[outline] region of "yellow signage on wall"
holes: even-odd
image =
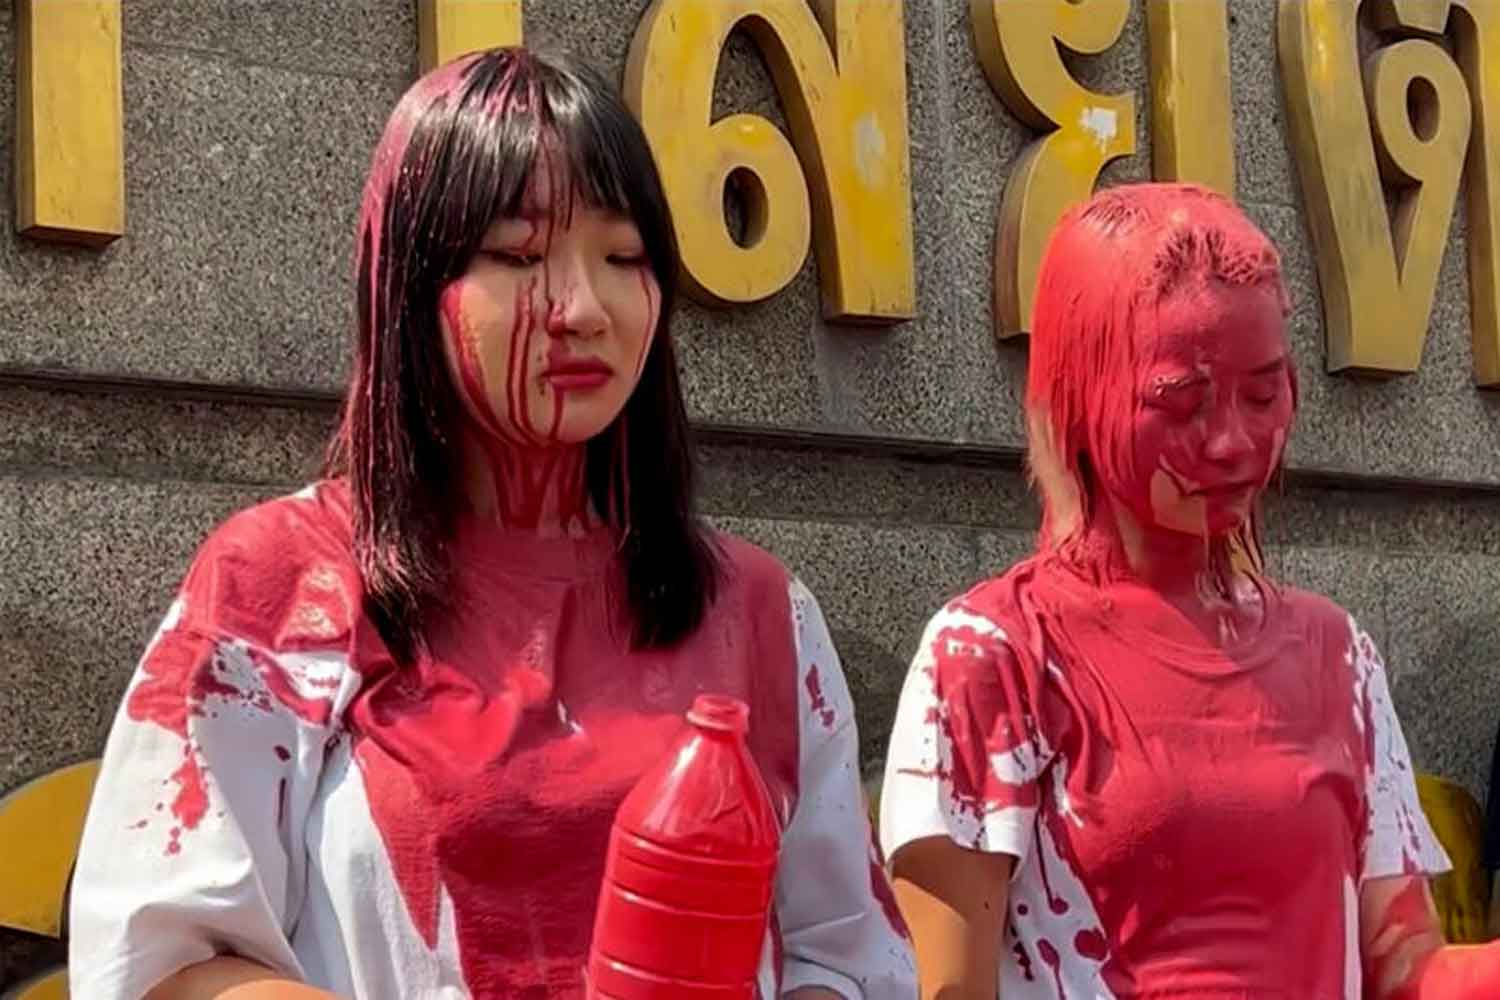
[[[1063,60],[1060,46],[1081,54],[1101,53],[1118,41],[1129,12],[1129,0],[970,0],[975,47],[990,82],[1012,113],[1029,126],[1045,134],[1024,150],[1013,167],[1004,192],[995,247],[995,328],[998,336],[1007,337],[1024,331],[1029,324],[1038,270],[1050,231],[1068,207],[1088,198],[1103,167],[1111,160],[1135,153],[1135,98],[1131,93],[1101,94],[1089,90],[1072,77]]]
[[[1291,128],[1321,281],[1329,369],[1384,374],[1415,371],[1419,364],[1471,129],[1471,104],[1462,74],[1448,54],[1431,40],[1410,37],[1378,50],[1365,62],[1363,90],[1348,84],[1361,79],[1355,5],[1345,0],[1282,0],[1279,16],[1279,43]],[[1395,210],[1387,223],[1385,178],[1395,195]]]
[[[895,321],[915,315],[915,295],[902,4],[853,0],[653,0],[632,42],[624,91],[652,143],[674,216],[689,292],[716,305],[760,301],[785,287],[800,270],[811,242],[816,245],[825,317],[837,320]],[[763,117],[741,113],[712,122],[714,83],[722,47],[734,28],[742,26],[756,42],[770,67],[791,131],[790,139]],[[737,181],[746,200],[747,230],[741,242],[729,232],[723,209],[725,185]]]
[[[651,0],[630,47],[624,92],[652,140],[674,212],[688,291],[715,304],[763,300],[786,286],[815,247],[826,317],[836,320],[899,321],[916,313],[902,3],[897,0]],[[1329,370],[1389,375],[1418,369],[1459,188],[1465,187],[1474,374],[1481,386],[1500,387],[1500,0],[1279,0],[1277,35],[1289,127],[1320,277]],[[988,78],[1012,114],[1040,133],[1015,162],[1002,200],[995,250],[996,333],[1004,338],[1026,329],[1042,247],[1061,212],[1090,194],[1105,164],[1136,152],[1137,93],[1093,93],[1070,75],[1060,50],[1098,54],[1119,42],[1133,0],[969,0],[974,46]],[[16,0],[16,226],[30,237],[103,246],[124,232],[125,209],[120,0]],[[1153,169],[1156,178],[1193,180],[1233,193],[1235,181],[1227,21],[1229,0],[1144,0],[1149,39]],[[522,40],[522,0],[416,0],[421,64],[426,68],[473,50]],[[753,37],[770,67],[788,120],[788,136],[762,117],[738,112],[712,122],[714,80],[724,42],[735,27]],[[722,206],[726,184],[743,194],[744,231],[732,234]],[[1358,35],[1363,16],[1383,45],[1362,62]]]
[[[124,233],[125,220],[124,153],[120,0],[15,0],[16,99],[15,170],[16,230],[35,238],[97,246],[106,245]]]
[[[471,52],[496,47],[522,44],[522,0],[417,0],[419,39],[419,65],[424,72]]]
[[[1196,181],[1231,197],[1235,196],[1235,161],[1228,35],[1228,0],[1146,0],[1151,72],[1151,135],[1153,174],[1157,181]]]

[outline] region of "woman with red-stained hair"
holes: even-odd
[[[893,731],[881,808],[881,834],[916,947],[923,997],[1028,998],[1184,997],[1419,1000],[1500,997],[1500,951],[1444,949],[1425,882],[1449,864],[1418,804],[1409,756],[1374,642],[1345,611],[1323,597],[1277,584],[1263,573],[1255,502],[1278,472],[1293,419],[1297,389],[1284,326],[1287,304],[1275,248],[1229,200],[1194,185],[1150,184],[1109,189],[1066,214],[1051,239],[1038,281],[1026,406],[1031,468],[1044,511],[1036,554],[951,602],[930,622],[905,685]]]
[[[852,703],[826,626],[813,596],[767,553],[704,526],[693,507],[693,459],[669,330],[679,264],[664,192],[643,132],[602,76],[574,63],[508,48],[469,56],[423,77],[401,99],[376,150],[357,231],[357,354],[327,480],[233,516],[206,541],[131,682],[107,746],[72,885],[71,994],[83,1000],[259,1000],[580,997],[611,824],[623,796],[667,751],[700,691],[732,695],[750,706],[749,744],[781,827],[776,886],[752,989],[765,998],[906,1000],[915,988],[910,952],[863,810]]]

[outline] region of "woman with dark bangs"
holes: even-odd
[[[129,686],[106,751],[75,874],[71,918],[73,996],[106,998],[579,997],[610,824],[624,793],[664,752],[697,692],[732,694],[751,706],[751,745],[783,827],[774,910],[758,982],[761,996],[898,998],[915,992],[909,949],[864,819],[852,705],[828,631],[812,595],[766,552],[702,526],[693,507],[693,459],[668,328],[679,265],[664,193],[642,131],[602,78],[586,68],[509,48],[467,57],[421,78],[400,101],[377,148],[362,207],[357,258],[358,353],[325,481],[232,517],[207,540]]]
[[[907,679],[893,729],[881,805],[881,833],[917,953],[923,997],[1029,998],[1130,997],[1456,1000],[1500,996],[1500,951],[1444,948],[1425,880],[1449,865],[1420,808],[1406,745],[1373,641],[1344,610],[1323,597],[1276,584],[1265,575],[1255,527],[1255,504],[1280,467],[1296,404],[1296,383],[1284,327],[1287,304],[1275,247],[1229,200],[1193,185],[1153,184],[1108,189],[1066,215],[1052,237],[1038,278],[1026,406],[1031,468],[1044,513],[1036,554],[951,602],[931,620]]]

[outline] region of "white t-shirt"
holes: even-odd
[[[811,594],[763,551],[725,536],[728,578],[698,632],[670,651],[630,651],[610,586],[611,540],[541,542],[468,531],[457,543],[465,568],[454,584],[454,613],[413,667],[397,669],[361,608],[359,578],[352,563],[347,488],[328,482],[233,517],[207,541],[128,688],[106,749],[72,887],[70,972],[73,997],[132,1000],[184,966],[229,952],[348,998],[578,996],[612,812],[637,776],[659,759],[695,694],[706,689],[739,696],[751,704],[751,745],[783,824],[773,913],[758,981],[763,997],[812,983],[854,997],[904,999],[916,994],[912,958],[870,835],[859,777],[853,707],[826,625]]]

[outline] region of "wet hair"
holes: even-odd
[[[1131,423],[1138,401],[1135,380],[1120,377],[1148,363],[1159,304],[1174,295],[1218,284],[1269,288],[1278,296],[1284,314],[1290,309],[1275,246],[1229,199],[1197,184],[1149,183],[1108,188],[1066,213],[1051,236],[1041,265],[1033,313],[1026,401],[1030,467],[1044,510],[1039,550],[1053,553],[1096,580],[1114,573],[1111,557],[1089,538],[1093,503],[1102,485],[1125,482],[1135,460]],[[1227,536],[1211,540],[1210,566],[1217,588],[1229,593],[1235,566],[1259,574],[1263,566],[1256,515]],[[1289,367],[1294,403],[1296,396],[1295,370]]]
[[[352,500],[353,549],[365,589],[365,608],[399,660],[406,660],[424,645],[422,622],[442,602],[451,574],[448,547],[466,492],[458,451],[464,416],[445,358],[438,318],[440,291],[464,272],[496,218],[520,214],[534,170],[548,170],[572,197],[554,196],[552,212],[571,212],[573,201],[621,213],[635,223],[661,294],[660,315],[637,387],[612,425],[586,444],[584,480],[588,497],[618,536],[618,565],[636,647],[666,647],[694,631],[714,597],[721,570],[717,546],[695,512],[692,444],[669,331],[679,265],[668,205],[644,132],[603,76],[583,64],[514,47],[473,54],[422,76],[399,100],[375,151],[358,222],[356,255],[357,345],[354,366],[326,471],[349,479]]]

